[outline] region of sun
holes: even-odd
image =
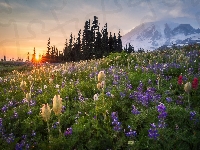
[[[39,55],[36,55],[35,58],[36,61],[39,61],[40,58]]]

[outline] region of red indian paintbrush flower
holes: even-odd
[[[181,74],[178,79],[178,84],[180,85],[184,84],[183,83],[182,77],[183,78]]]
[[[198,79],[195,77],[193,80],[192,84],[192,88],[196,90],[198,87]]]

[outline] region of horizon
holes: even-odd
[[[55,45],[59,51],[63,50],[66,39],[69,39],[71,32],[76,38],[79,30],[84,28],[85,21],[90,20],[92,21],[94,16],[97,16],[100,24],[100,30],[107,22],[108,26],[108,32],[115,33],[117,34],[120,30],[122,36],[130,31],[142,23],[160,21],[170,21],[182,24],[190,24],[194,29],[200,28],[200,11],[198,11],[199,2],[181,0],[172,2],[165,0],[161,2],[157,0],[149,0],[144,2],[138,1],[131,2],[130,0],[121,1],[114,0],[106,1],[102,0],[96,1],[86,0],[82,1],[78,0],[57,2],[50,0],[48,2],[32,1],[20,1],[16,2],[13,0],[5,0],[4,2],[0,2],[0,29],[1,33],[0,40],[0,59],[2,59],[5,55],[7,60],[20,58],[26,60],[28,51],[32,55],[34,47],[38,56],[46,53],[48,39],[51,38],[51,46]]]

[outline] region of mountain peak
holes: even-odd
[[[180,24],[172,22],[162,21],[158,21],[154,22],[146,22],[141,24],[133,29],[122,37],[122,42],[124,47],[130,43],[137,51],[140,47],[146,50],[153,50],[158,48],[164,45],[171,45],[172,43],[181,44],[188,44],[195,41],[200,41],[200,30],[196,29],[195,29],[189,24]]]
[[[185,35],[194,34],[195,33],[195,29],[189,24],[180,24],[179,26],[173,29],[173,34],[182,33]]]

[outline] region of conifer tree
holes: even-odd
[[[109,47],[108,49],[108,36],[107,27],[107,23],[106,23],[101,31],[102,35],[102,46],[101,44],[102,52],[103,56],[107,56],[109,52],[108,51]]]
[[[35,56],[36,58],[35,46],[33,52],[32,57],[32,62],[35,62],[36,60]]]
[[[117,52],[122,52],[122,42],[120,33],[120,29],[118,33],[117,44]]]

